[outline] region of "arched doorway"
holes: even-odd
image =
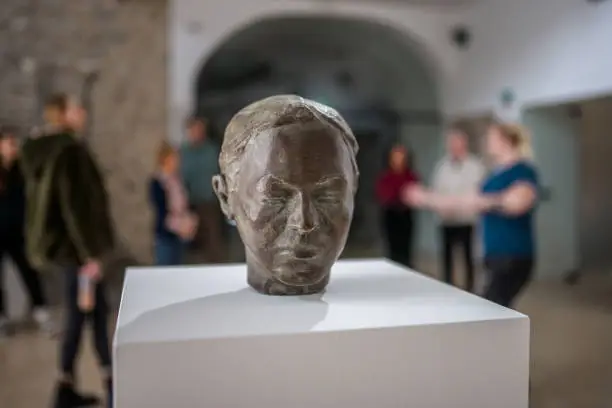
[[[434,72],[415,43],[404,34],[384,25],[360,20],[332,17],[299,16],[267,18],[252,24],[230,36],[203,64],[194,87],[197,114],[207,118],[211,126],[211,137],[220,141],[226,124],[239,109],[256,100],[275,94],[292,93],[316,100],[336,108],[348,121],[357,137],[361,148],[358,160],[361,173],[360,187],[357,195],[355,215],[346,253],[350,255],[378,255],[381,248],[377,206],[374,197],[374,182],[384,165],[385,153],[393,143],[403,142],[413,150],[418,170],[427,177],[439,147],[439,104]],[[431,239],[425,239],[425,246],[431,246]]]

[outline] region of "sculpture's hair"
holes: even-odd
[[[319,123],[335,129],[348,149],[356,183],[359,175],[356,159],[359,147],[355,137],[348,125],[338,112],[327,106],[295,95],[280,95],[267,98],[252,104],[243,109],[234,116],[226,128],[219,160],[221,172],[227,180],[227,186],[229,190],[235,189],[235,182],[239,174],[241,161],[248,145],[259,135],[286,126],[291,125]]]

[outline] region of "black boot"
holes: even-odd
[[[68,408],[89,407],[98,405],[100,402],[99,398],[93,395],[78,394],[71,383],[61,382],[57,385],[54,404],[54,408]]]

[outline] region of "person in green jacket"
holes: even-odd
[[[64,269],[66,278],[65,301],[65,324],[61,346],[61,371],[54,403],[56,408],[66,408],[97,405],[99,401],[97,397],[77,393],[75,387],[76,382],[74,368],[85,322],[89,321],[93,327],[95,348],[99,359],[108,392],[108,402],[110,407],[112,387],[111,360],[108,333],[108,308],[105,298],[100,262],[103,256],[113,249],[114,239],[107,195],[102,176],[94,159],[87,148],[75,135],[83,128],[85,121],[85,111],[64,95],[55,95],[45,103],[45,118],[47,125],[43,135],[25,142],[23,147],[21,163],[26,185],[26,251],[31,262],[42,271],[56,266]]]

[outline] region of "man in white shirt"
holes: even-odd
[[[456,126],[449,130],[446,143],[447,149],[447,154],[438,164],[434,175],[433,188],[437,193],[444,195],[463,195],[478,191],[486,171],[485,167],[479,159],[470,153],[468,135]],[[440,230],[442,245],[443,277],[445,282],[453,285],[453,249],[459,247],[464,254],[466,272],[466,288],[469,292],[474,290],[474,258],[472,245],[474,226],[477,220],[477,214],[463,211],[459,212],[455,211],[451,213],[439,213],[441,223]]]

